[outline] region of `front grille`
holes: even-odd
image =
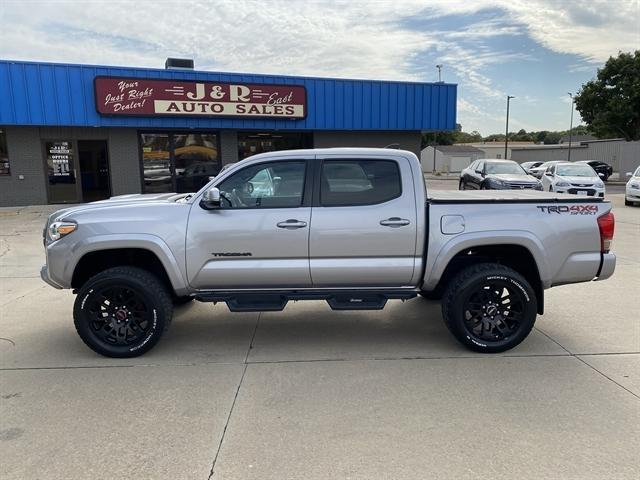
[[[584,191],[586,192],[588,196],[594,196],[596,193],[597,192],[593,189],[587,188],[582,187],[584,188],[570,188],[568,191],[568,193],[573,194],[577,194],[579,190],[580,191]]]
[[[583,187],[593,188],[593,184],[591,183],[583,184],[575,183],[570,184],[575,187]]]
[[[537,185],[538,184],[526,183],[507,183],[507,186],[511,189],[535,189]]]

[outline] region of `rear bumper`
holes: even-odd
[[[52,280],[49,274],[48,267],[49,266],[45,265],[41,267],[40,275],[42,280],[51,286],[57,289],[63,289],[63,287],[55,282],[56,281]]]
[[[616,262],[616,256],[612,253],[608,253],[606,254],[602,254],[602,261],[600,269],[597,278],[593,279],[596,281],[605,280],[612,276],[615,270]]]

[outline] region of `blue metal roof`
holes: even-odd
[[[454,130],[456,122],[456,85],[441,83],[420,83],[283,76],[101,66],[9,61],[0,60],[0,125],[40,126],[44,125],[69,126],[156,128],[248,129],[317,130]],[[307,91],[308,114],[304,120],[171,117],[140,117],[104,116],[97,113],[94,98],[94,80],[96,76],[138,77],[137,78],[303,85]]]

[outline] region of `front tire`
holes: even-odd
[[[465,185],[463,181],[461,180],[459,183],[459,190],[465,190]]]
[[[457,340],[471,350],[484,353],[496,353],[508,350],[518,345],[527,337],[534,325],[537,313],[537,302],[534,290],[526,279],[514,270],[499,264],[481,263],[466,268],[453,278],[445,291],[442,302],[442,311],[445,324]]]
[[[106,270],[89,279],[81,288],[76,298],[73,311],[75,328],[86,345],[96,352],[107,357],[126,358],[139,356],[153,348],[170,325],[173,313],[172,298],[164,284],[148,271],[134,267],[115,267]]]

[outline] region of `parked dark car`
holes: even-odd
[[[580,161],[575,163],[586,163],[592,167],[600,177],[603,181],[607,181],[612,174],[613,170],[612,166],[604,162],[596,160],[586,160],[584,161]]]
[[[515,189],[519,190],[524,189],[529,189],[542,190],[541,182],[526,173],[523,169],[517,162],[509,160],[487,159],[481,159],[473,162],[461,172],[459,187],[460,190],[473,189],[481,189],[504,190]]]
[[[521,166],[527,173],[531,174],[530,169],[538,167],[544,163],[545,162],[539,161],[528,161],[530,162],[525,162],[521,164]]]

